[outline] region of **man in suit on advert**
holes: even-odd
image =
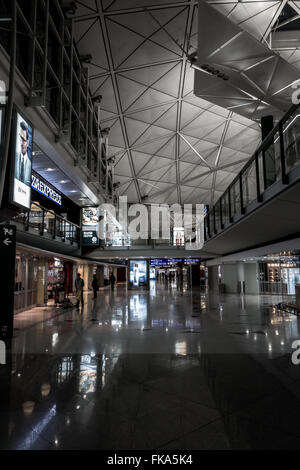
[[[29,153],[28,155],[29,140],[28,125],[23,121],[20,122],[19,132],[18,136],[20,140],[20,152],[16,154],[15,177],[20,181],[28,186],[32,185],[31,184],[31,161]]]

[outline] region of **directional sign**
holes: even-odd
[[[4,340],[13,338],[14,299],[15,271],[16,243],[16,227],[12,225],[0,225],[0,257],[1,261],[0,274],[0,298],[1,302],[0,317],[0,339]]]

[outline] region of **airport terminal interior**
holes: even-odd
[[[0,450],[123,451],[148,451],[165,454],[174,451],[299,450],[300,444],[300,1],[284,0],[0,0]]]

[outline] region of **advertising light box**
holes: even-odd
[[[11,190],[11,202],[25,208],[29,209],[31,201],[32,157],[33,131],[32,127],[26,119],[18,112],[17,112],[15,116],[13,159],[14,159],[13,170],[13,182]]]
[[[141,287],[147,287],[148,283],[148,267],[147,260],[130,260],[129,267],[130,274],[129,277],[129,283],[130,287],[136,287],[134,288]]]
[[[82,209],[82,242],[84,246],[99,246],[99,209],[96,207],[87,207]]]

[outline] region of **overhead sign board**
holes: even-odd
[[[32,176],[31,187],[52,201],[61,206],[62,204],[62,196],[60,192],[56,190],[56,189],[37,173],[33,171]]]
[[[201,262],[201,259],[197,258],[175,258],[169,259],[165,258],[167,259],[151,259],[150,264],[153,266],[162,266],[179,263],[190,264],[197,264]]]

